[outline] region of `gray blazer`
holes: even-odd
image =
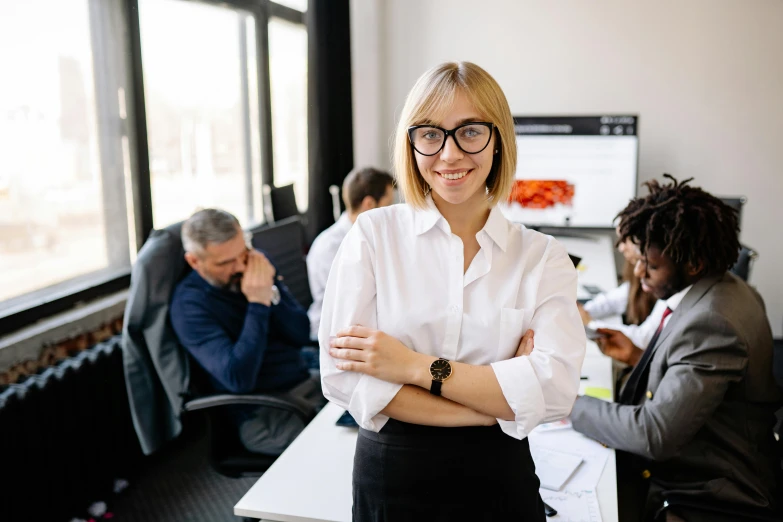
[[[780,467],[773,436],[774,413],[783,397],[773,378],[772,369],[773,344],[771,331],[760,296],[734,275],[727,273],[721,276],[705,278],[695,283],[674,312],[657,342],[650,362],[648,383],[638,394],[623,392],[623,397],[633,396],[631,404],[611,403],[588,397],[579,397],[570,418],[576,430],[609,446],[642,457],[636,461],[650,473],[651,495],[667,491],[696,495],[707,501],[711,499],[758,507],[768,507],[774,502],[775,466]],[[658,500],[649,498],[648,505]]]

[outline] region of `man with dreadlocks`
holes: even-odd
[[[615,403],[579,396],[570,416],[575,430],[618,450],[618,482],[621,487],[620,520],[651,520],[663,503],[664,496],[675,492],[710,508],[727,502],[742,511],[776,509],[775,489],[780,465],[773,434],[774,414],[783,397],[772,376],[772,334],[760,296],[745,283],[727,271],[736,261],[740,247],[736,212],[709,193],[666,175],[670,183],[648,182],[649,195],[631,201],[619,215],[619,243],[631,239],[642,252],[635,269],[645,291],[666,302],[667,308],[657,332],[644,351],[619,333],[600,343],[605,354],[634,366]],[[724,510],[720,515],[693,509],[668,510],[665,520],[710,521],[742,519]]]

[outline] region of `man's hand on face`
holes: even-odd
[[[595,341],[601,351],[606,355],[614,359],[632,366],[636,365],[644,351],[635,346],[631,340],[626,335],[619,331],[605,328],[600,328],[596,331],[604,336]]]
[[[275,279],[275,269],[271,262],[261,253],[251,248],[248,253],[247,265],[242,278],[241,286],[241,290],[249,302],[259,303],[270,307],[273,294],[272,289]]]

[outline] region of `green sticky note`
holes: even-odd
[[[612,393],[610,389],[599,387],[585,387],[584,394],[595,398],[604,399],[612,399]]]

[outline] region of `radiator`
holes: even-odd
[[[90,503],[110,498],[114,479],[129,476],[142,455],[131,421],[124,380],[120,336],[115,336],[51,367],[19,384],[11,385],[0,393],[0,516],[2,522],[32,520],[52,521],[67,520],[76,515],[83,514]]]

